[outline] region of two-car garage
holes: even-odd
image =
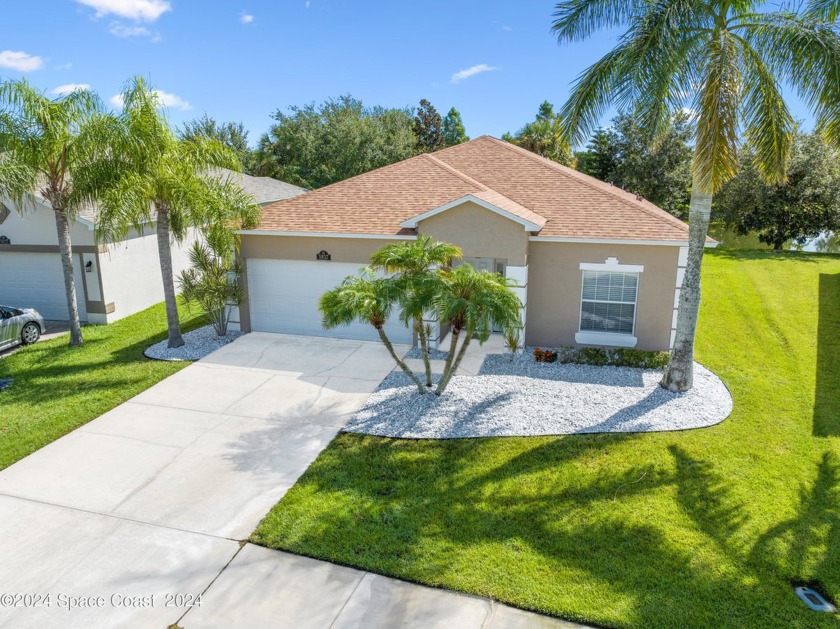
[[[250,314],[250,328],[254,331],[321,336],[362,340],[379,340],[376,330],[370,325],[357,322],[329,330],[323,328],[317,306],[321,295],[340,284],[347,276],[357,275],[363,265],[337,262],[249,258],[247,264],[248,306]],[[412,343],[412,332],[400,322],[395,309],[385,327],[388,338],[395,343]]]

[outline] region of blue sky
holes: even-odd
[[[149,77],[170,104],[170,118],[175,125],[206,112],[220,121],[242,121],[249,130],[252,145],[269,128],[273,111],[349,93],[370,105],[415,106],[421,98],[427,98],[443,115],[452,105],[461,111],[469,135],[503,135],[533,118],[540,102],[547,99],[559,106],[567,96],[570,84],[582,70],[610,49],[618,32],[605,32],[579,44],[559,46],[549,31],[554,3],[540,0],[427,1],[381,0],[30,0],[24,2],[5,0],[0,25],[0,77],[26,77],[45,92],[73,84],[87,84],[107,101],[117,94],[127,78],[137,73]],[[797,101],[792,104],[794,116],[806,118],[806,110]]]

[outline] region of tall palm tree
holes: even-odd
[[[440,280],[434,302],[441,320],[451,325],[450,347],[443,374],[435,391],[437,396],[443,393],[460,364],[473,338],[478,338],[481,343],[487,340],[494,326],[505,332],[521,327],[520,312],[522,304],[511,288],[512,284],[500,274],[475,270],[471,265],[465,264],[452,269],[442,269],[438,272]],[[460,349],[456,349],[462,333],[464,337]]]
[[[400,288],[393,278],[380,278],[370,269],[365,269],[361,276],[349,276],[340,285],[321,296],[318,307],[323,317],[322,322],[326,330],[358,321],[373,326],[390,354],[402,371],[411,378],[421,394],[425,394],[426,390],[422,383],[396,352],[384,329],[385,325],[399,297]]]
[[[689,107],[696,117],[695,150],[692,165],[693,188],[690,201],[688,262],[680,297],[676,336],[670,361],[661,385],[672,391],[686,391],[692,387],[694,340],[700,300],[700,274],[713,194],[736,173],[739,132],[756,147],[755,167],[770,183],[783,181],[796,126],[782,95],[780,80],[790,84],[811,107],[819,125],[833,143],[840,145],[840,39],[835,25],[837,0],[815,0],[801,12],[763,11],[765,2],[753,0],[568,0],[557,3],[553,30],[561,43],[585,39],[600,28],[627,28],[616,47],[587,69],[577,80],[561,114],[566,135],[575,144],[585,139],[611,104],[635,108],[638,119],[653,139],[664,130],[674,110]]]
[[[426,386],[431,388],[433,384],[427,332],[423,320],[425,314],[433,309],[436,291],[437,275],[435,268],[448,265],[453,258],[460,258],[462,254],[461,249],[453,244],[436,241],[429,236],[421,234],[413,241],[407,241],[386,245],[371,256],[371,267],[398,274],[399,299],[402,310],[401,318],[406,325],[414,328],[417,332],[425,369]]]
[[[21,212],[33,207],[36,191],[48,202],[54,212],[67,301],[71,346],[81,346],[83,342],[81,331],[74,276],[71,235],[72,222],[81,206],[89,200],[77,193],[74,184],[75,173],[97,150],[96,133],[83,133],[84,126],[100,108],[100,101],[94,93],[86,90],[77,90],[54,99],[49,98],[22,79],[0,83],[0,195],[11,199]]]
[[[118,242],[132,229],[141,232],[151,224],[155,224],[168,327],[168,347],[178,347],[184,344],[180,330],[172,263],[171,241],[183,242],[194,228],[203,230],[212,249],[220,254],[235,244],[232,227],[252,227],[258,222],[261,208],[231,180],[220,180],[210,174],[212,169],[222,167],[239,171],[241,166],[235,152],[216,139],[180,140],[173,132],[161,110],[161,104],[157,95],[142,78],[133,78],[122,94],[123,112],[117,115],[106,114],[100,118],[102,126],[111,129],[113,137],[108,157],[86,173],[86,186],[100,198],[100,214],[96,235],[103,241]]]

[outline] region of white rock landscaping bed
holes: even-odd
[[[171,349],[167,347],[168,341],[164,340],[147,348],[144,353],[148,358],[170,361],[193,361],[198,360],[238,338],[242,332],[228,330],[227,335],[219,337],[211,324],[182,334],[185,343],[182,347]]]
[[[672,431],[710,426],[721,422],[731,413],[733,406],[731,395],[720,379],[706,368],[695,363],[694,388],[686,394],[671,393],[659,387],[662,370],[552,363],[537,363],[528,355],[520,355],[511,363],[508,356],[492,355],[487,357],[478,376],[454,376],[443,396],[421,395],[402,372],[391,373],[345,427],[344,431],[399,438],[443,438],[553,435],[583,433]]]

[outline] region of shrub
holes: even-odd
[[[239,279],[241,272],[239,264],[230,257],[221,256],[199,242],[195,242],[189,254],[191,267],[180,274],[179,282],[183,296],[189,309],[192,303],[196,303],[209,319],[218,335],[223,336],[227,334],[227,328],[232,308],[241,305],[244,295]]]
[[[557,361],[558,357],[558,352],[553,350],[549,349],[536,348],[533,353],[536,362],[553,363]]]
[[[549,349],[536,348],[533,353],[535,362],[554,362],[558,361],[563,364],[583,364],[597,366],[619,366],[650,369],[662,369],[668,364],[669,352],[656,352],[622,348],[612,349],[593,347],[561,347],[557,351]]]

